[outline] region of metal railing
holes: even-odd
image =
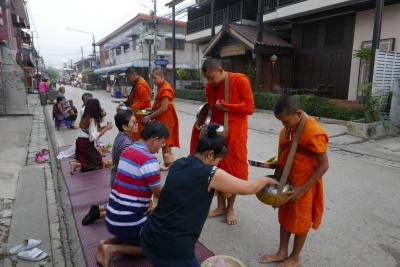
[[[307,0],[264,0],[264,12],[268,12],[279,8],[285,6],[295,4],[299,2],[305,1]]]
[[[233,5],[227,7],[223,9],[217,10],[214,15],[215,25],[219,25],[223,23],[224,13],[226,13],[227,18],[229,22],[235,21],[241,19],[241,4],[240,2]],[[189,34],[206,29],[211,27],[211,14],[207,14],[199,18],[189,21],[188,20],[187,27],[187,34]]]

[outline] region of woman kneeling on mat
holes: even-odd
[[[194,156],[179,159],[171,166],[157,206],[152,214],[148,219],[141,233],[141,243],[144,253],[154,267],[176,266],[201,267],[195,255],[194,248],[207,218],[215,191],[231,194],[239,194],[246,195],[256,193],[269,184],[279,184],[275,179],[264,177],[250,181],[245,181],[237,178],[216,167],[217,163],[228,153],[224,138],[216,134],[220,125],[212,124],[205,128],[203,137],[199,139]]]

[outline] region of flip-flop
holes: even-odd
[[[49,154],[49,150],[45,148],[43,149],[42,149],[40,153],[42,154],[40,155],[48,155]]]
[[[17,257],[24,260],[32,261],[36,262],[41,261],[47,258],[48,256],[48,254],[40,249],[36,248],[33,249],[29,251],[22,251],[17,254]]]
[[[40,245],[41,245],[42,241],[41,240],[31,239],[26,239],[21,243],[9,249],[9,251],[8,251],[10,255],[14,255],[22,251],[30,250]]]

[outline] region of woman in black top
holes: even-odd
[[[269,184],[278,184],[273,178],[264,177],[251,181],[244,181],[235,177],[216,167],[217,163],[228,153],[224,138],[216,134],[219,125],[212,124],[205,129],[206,133],[198,142],[195,155],[177,160],[171,167],[159,199],[157,207],[147,221],[142,231],[141,240],[144,253],[155,267],[193,267],[200,267],[199,263],[195,256],[194,249],[195,244],[199,237],[207,217],[215,190],[227,193],[232,193],[245,195],[256,193]]]

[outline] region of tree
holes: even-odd
[[[57,71],[57,69],[53,67],[48,67],[50,68],[47,68],[44,72],[48,75],[50,79],[53,79],[58,80],[60,76],[60,73],[58,69]]]

